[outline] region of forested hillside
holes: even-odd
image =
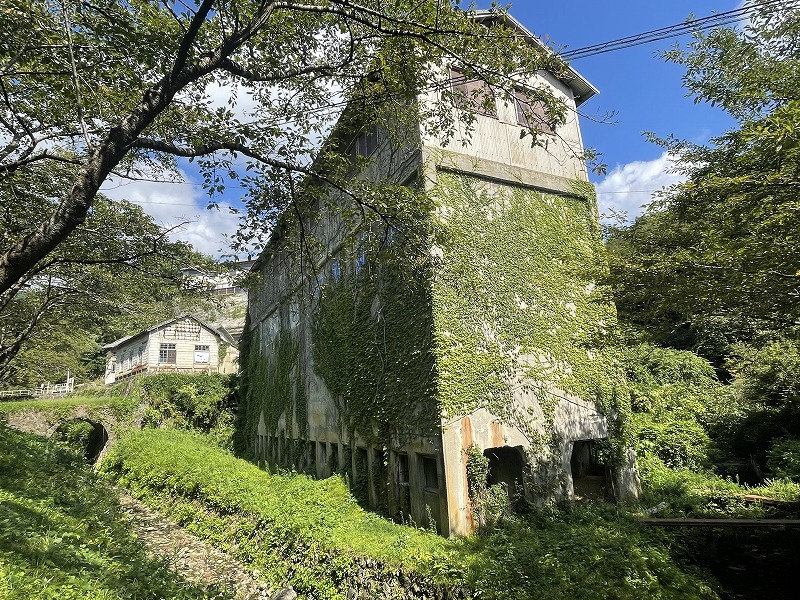
[[[751,484],[768,477],[800,479],[800,140],[800,13],[789,5],[779,19],[757,12],[746,28],[698,33],[687,51],[671,50],[664,58],[685,68],[684,84],[695,102],[714,105],[734,118],[737,126],[704,146],[673,138],[655,139],[673,154],[686,181],[662,192],[646,213],[631,224],[611,227],[607,231],[612,283],[624,333],[638,447],[646,465],[654,456],[667,466],[695,470],[714,467],[717,473]]]

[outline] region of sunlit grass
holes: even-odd
[[[77,455],[46,440],[14,431],[0,424],[0,598],[11,600],[34,599],[154,599],[225,598],[231,595],[212,590],[207,592],[181,579],[169,569],[166,561],[149,558],[142,543],[134,536],[129,522],[119,506],[116,494],[108,482],[94,474]]]
[[[378,560],[376,568],[392,571],[398,568],[441,584],[471,587],[483,599],[506,600],[532,597],[565,598],[715,598],[715,594],[700,580],[677,567],[671,558],[664,532],[645,530],[633,517],[607,503],[541,511],[508,522],[490,534],[449,541],[423,530],[393,523],[360,509],[340,477],[319,481],[294,473],[271,474],[216,447],[206,437],[177,430],[144,430],[122,441],[104,462],[103,469],[146,501],[165,511],[196,534],[238,554],[239,559],[260,569],[269,584],[291,584],[299,592],[321,598],[342,598],[340,583],[356,576],[358,560]]]

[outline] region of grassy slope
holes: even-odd
[[[615,515],[613,507],[577,507],[568,512],[541,513],[506,527],[491,536],[449,541],[419,530],[390,523],[360,509],[338,477],[318,482],[301,475],[272,475],[217,448],[200,436],[177,431],[145,430],[120,442],[104,464],[104,469],[146,501],[166,511],[200,535],[236,552],[242,560],[260,568],[271,583],[291,583],[301,593],[313,593],[318,598],[339,598],[339,583],[350,574],[359,557],[377,559],[390,569],[401,567],[441,582],[468,585],[481,592],[481,598],[498,600],[531,597],[564,598],[712,598],[716,595],[699,580],[681,571],[671,560],[665,540],[660,533],[641,529],[631,518]]]
[[[32,408],[41,409],[67,409],[79,406],[93,407],[123,404],[126,405],[131,404],[129,400],[119,397],[88,396],[90,397],[75,396],[74,397],[44,400],[32,400],[10,401],[0,402],[0,414],[8,413]]]
[[[149,559],[142,544],[136,539],[116,500],[116,495],[107,481],[97,476],[75,455],[43,439],[10,430],[0,423],[0,597],[8,600],[40,598],[65,599],[184,599],[228,596],[206,593],[178,578],[167,567],[166,562]]]

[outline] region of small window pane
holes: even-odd
[[[551,120],[542,101],[529,99],[528,95],[521,91],[515,91],[515,104],[518,124],[533,129],[538,132],[548,135],[554,135],[555,131],[551,124]]]
[[[166,343],[160,345],[159,352],[159,363],[166,364],[176,364],[176,344],[172,343]]]
[[[456,95],[455,102],[456,107],[462,110],[466,110],[492,117],[497,117],[496,107],[494,101],[491,90],[485,82],[479,79],[469,80],[463,73],[451,69],[450,74],[451,84],[452,88]]]

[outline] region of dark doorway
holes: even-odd
[[[489,470],[487,478],[487,488],[498,484],[505,489],[512,504],[524,496],[523,479],[523,468],[524,462],[522,448],[504,446],[484,450],[484,456],[489,459]]]
[[[598,440],[578,440],[573,443],[570,465],[573,482],[573,491],[576,499],[604,499],[607,495],[607,468],[598,460]]]
[[[99,456],[109,439],[108,433],[104,426],[98,423],[92,423],[93,427],[92,431],[89,437],[85,453],[86,460],[92,464],[96,462]]]

